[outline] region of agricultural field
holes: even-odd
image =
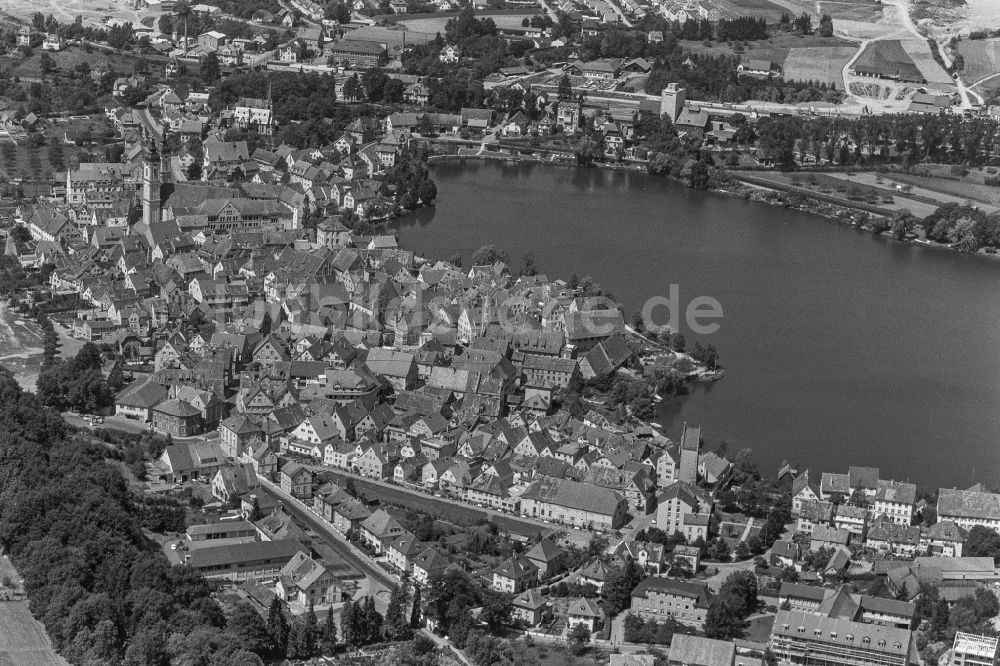
[[[857,51],[855,46],[829,46],[829,47],[795,48],[790,50],[783,66],[784,79],[788,80],[805,81],[814,81],[836,85],[838,89],[844,90],[843,69]]]
[[[66,662],[57,655],[50,645],[43,626],[32,617],[27,602],[0,602],[0,663],[21,666],[65,666]]]
[[[787,60],[793,51],[798,52],[795,63],[818,62],[822,55],[816,55],[809,52],[833,49],[851,49],[851,56],[858,48],[852,44],[836,37],[822,37],[818,35],[803,36],[790,33],[776,33],[767,40],[745,43],[745,51],[737,54],[733,49],[734,43],[714,43],[710,46],[705,46],[702,42],[692,41],[682,41],[684,48],[698,54],[738,56],[744,59],[757,59],[768,60],[785,69]],[[800,76],[787,76],[785,78],[799,80]],[[838,78],[838,87],[843,84]]]
[[[926,41],[914,39],[901,40],[901,44],[904,50],[922,74],[928,83],[950,87],[954,86],[954,81],[948,73],[934,58]]]
[[[77,15],[82,16],[84,25],[101,26],[105,17],[111,17],[138,25],[143,18],[155,20],[161,12],[153,12],[146,9],[138,10],[132,8],[127,0],[33,0],[26,2],[19,0],[0,0],[0,13],[24,20],[29,20],[34,12],[41,12],[47,16],[51,14],[59,23],[72,23]]]
[[[723,15],[744,16],[748,15],[757,18],[763,18],[769,23],[778,23],[783,14],[793,14],[787,8],[768,0],[715,0],[715,4]]]
[[[980,40],[963,40],[958,43],[958,50],[964,60],[964,68],[962,72],[963,79],[970,85],[986,77],[1000,73],[1000,37]]]
[[[882,6],[867,2],[843,2],[837,1],[833,2],[821,1],[819,5],[821,13],[829,14],[834,21],[842,20],[862,22],[876,22],[882,18]]]

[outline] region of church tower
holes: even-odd
[[[160,199],[161,179],[161,163],[159,153],[152,137],[145,137],[143,141],[143,168],[142,193],[143,221],[147,226],[159,223],[161,219],[161,203]]]

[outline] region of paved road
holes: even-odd
[[[357,570],[390,588],[401,581],[397,576],[388,572],[366,555],[360,552],[327,522],[313,512],[301,501],[292,497],[266,479],[260,478],[261,488],[267,493],[281,500],[285,509],[297,519],[310,527],[342,558]],[[476,666],[446,638],[437,635],[425,628],[419,631],[429,638],[440,648],[449,650],[466,666]]]
[[[297,519],[308,526],[315,532],[346,561],[357,570],[390,588],[399,582],[398,578],[391,574],[365,555],[361,554],[338,532],[327,522],[314,513],[299,500],[292,497],[283,491],[277,486],[263,478],[258,477],[263,491],[282,501],[284,508]]]

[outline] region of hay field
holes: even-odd
[[[787,80],[824,82],[828,84],[835,84],[839,90],[845,90],[845,83],[843,77],[843,69],[857,51],[857,47],[849,46],[833,46],[828,47],[792,48],[785,59],[783,69],[783,77]]]

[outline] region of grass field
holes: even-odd
[[[895,191],[891,184],[880,185],[846,181],[835,174],[813,173],[792,175],[778,172],[755,172],[753,176],[779,185],[790,186],[840,200],[844,206],[860,203],[877,207],[886,211],[896,211],[906,209],[919,218],[926,217],[937,209],[939,203],[928,203],[917,199],[907,198],[905,194]]]
[[[993,74],[1000,73],[1000,37],[980,40],[963,40],[958,45],[958,50],[964,59],[963,80],[971,84]]]
[[[857,50],[855,46],[827,46],[829,47],[792,48],[785,59],[783,67],[783,72],[785,80],[806,81],[815,81],[830,84],[835,84],[840,90],[844,90],[843,69]]]
[[[1000,206],[1000,188],[967,179],[955,180],[916,175],[891,173],[887,176],[894,180],[955,196]]]
[[[43,626],[32,617],[26,602],[0,602],[0,664],[9,664],[13,666],[65,666],[66,662],[58,657],[50,645]]]

